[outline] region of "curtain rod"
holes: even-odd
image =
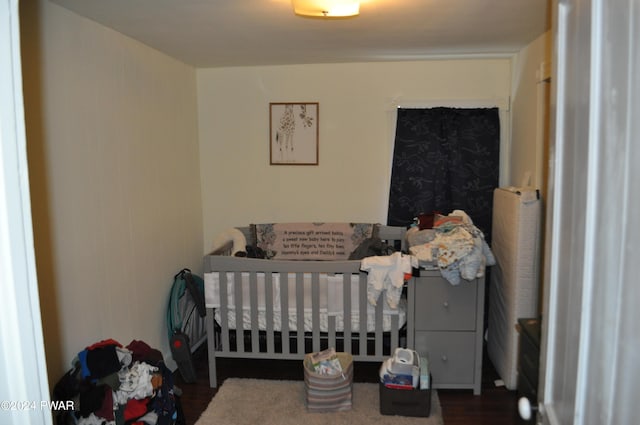
[[[392,109],[403,108],[409,109],[422,108],[447,107],[456,108],[478,108],[483,107],[487,108],[492,107],[497,107],[503,110],[509,110],[509,98],[505,99],[452,99],[430,100],[410,100],[400,101],[396,99],[392,100],[391,105]]]

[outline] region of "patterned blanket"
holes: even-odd
[[[378,225],[369,223],[268,223],[266,224],[252,224],[251,228],[253,245],[261,248],[269,259],[290,260],[347,260],[352,251],[366,239],[377,236]]]

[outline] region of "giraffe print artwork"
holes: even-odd
[[[314,165],[318,165],[318,103],[270,103],[270,110],[271,146],[270,144],[271,164]]]
[[[276,145],[278,146],[280,154],[280,159],[285,160],[285,155],[287,155],[290,149],[292,153],[294,149],[293,142],[293,137],[295,130],[295,117],[293,111],[293,105],[289,104],[284,106],[284,113],[282,114],[276,135]]]

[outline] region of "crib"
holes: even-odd
[[[367,274],[360,270],[361,260],[345,260],[337,261],[264,259],[230,256],[230,244],[204,257],[206,318],[210,387],[217,386],[216,358],[303,360],[307,353],[320,351],[331,347],[351,354],[354,361],[380,362],[389,357],[397,347],[406,347],[406,300],[402,298],[398,306],[392,309],[383,298],[374,307],[367,299]],[[378,226],[376,236],[401,250],[405,248],[405,227]],[[251,233],[249,226],[239,228],[250,241]]]

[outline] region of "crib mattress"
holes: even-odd
[[[281,285],[283,278],[278,272],[272,275],[272,293],[271,297],[273,316],[270,320],[267,316],[266,301],[267,303],[265,273],[257,273],[255,277],[256,287],[254,298],[256,302],[257,322],[260,330],[266,330],[269,323],[274,331],[281,331],[283,327],[283,316],[282,305],[285,300],[288,307],[285,319],[289,331],[298,331],[297,289],[299,285],[293,272],[284,277],[287,283],[287,293],[282,296]],[[339,274],[335,275],[321,274],[319,281],[319,331],[328,333],[330,318],[335,318],[334,329],[337,333],[344,331],[343,275]],[[252,330],[250,277],[250,273],[240,273],[241,289],[236,292],[235,273],[227,273],[227,325],[229,329],[238,329],[236,308],[242,306],[242,329]],[[363,287],[360,283],[358,275],[352,275],[350,285],[351,303],[350,314],[351,332],[360,332],[362,328],[369,332],[376,331],[376,308],[367,302],[366,313],[366,326],[361,326],[360,307],[360,292]],[[220,276],[218,272],[205,273],[205,307],[214,309],[216,322],[221,323]],[[393,329],[393,324],[396,319],[398,328],[406,324],[406,300],[402,299],[397,308],[391,308],[383,297],[379,298],[383,302],[382,315],[382,331],[389,331]],[[303,292],[304,332],[314,331],[311,305],[312,305],[311,274],[304,273]],[[241,298],[236,304],[236,297]]]
[[[501,188],[494,191],[492,250],[496,259],[496,264],[491,271],[489,302],[487,350],[491,360],[508,389],[515,389],[517,385],[518,335],[516,325],[519,318],[536,317],[538,312],[540,223],[540,201],[537,196],[537,191],[523,188]]]
[[[344,314],[330,314],[326,311],[321,311],[319,317],[320,332],[328,332],[329,328],[329,317],[335,317],[335,331],[340,332],[344,331]],[[402,327],[406,321],[406,303],[403,299],[397,312],[393,314],[384,314],[382,318],[382,327],[385,332],[392,330],[392,316],[398,316],[398,327]],[[297,319],[297,312],[293,309],[289,309],[288,320],[288,329],[291,331],[297,331],[298,322]],[[281,310],[274,311],[273,324],[273,330],[278,332],[282,331],[282,319]],[[236,309],[229,309],[227,316],[229,329],[237,329]],[[375,312],[367,312],[367,317],[366,332],[375,332]],[[268,322],[266,316],[266,311],[262,310],[258,310],[258,322],[260,330],[266,330]],[[243,330],[251,330],[251,312],[247,309],[243,309]],[[310,332],[313,330],[313,320],[309,311],[304,317],[304,332]],[[360,316],[351,317],[351,331],[355,333],[360,332]],[[215,313],[215,321],[221,322],[220,310],[216,308]]]

